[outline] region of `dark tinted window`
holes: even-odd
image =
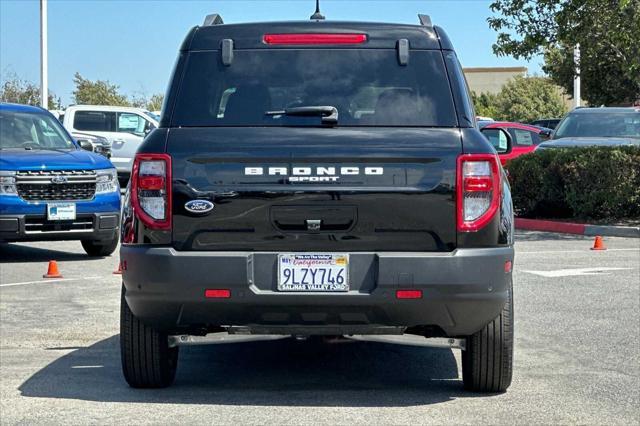
[[[116,112],[90,111],[76,111],[74,115],[74,121],[73,126],[75,130],[95,131],[112,132],[116,131]]]
[[[320,125],[320,117],[266,116],[265,112],[300,106],[335,106],[339,112],[339,126],[438,126],[453,127],[458,124],[441,51],[412,51],[408,66],[399,66],[396,50],[371,49],[348,50],[300,49],[237,50],[231,67],[222,66],[218,51],[190,52],[173,117],[173,126],[261,126]]]
[[[591,113],[587,112],[573,113],[568,115],[559,125],[554,134],[554,139],[569,137],[625,137],[640,138],[640,112],[629,111],[631,112],[597,112]]]

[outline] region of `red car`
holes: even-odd
[[[533,152],[538,144],[548,139],[552,130],[540,127],[512,122],[491,122],[482,127],[483,131],[487,129],[502,129],[510,134],[512,141],[512,150],[508,153],[499,155],[503,165],[509,160],[513,159],[521,155]]]

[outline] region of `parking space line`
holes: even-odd
[[[26,285],[46,283],[62,282],[69,281],[74,281],[94,279],[101,278],[97,276],[92,276],[94,277],[72,278],[49,279],[43,280],[33,281],[13,283],[0,284],[0,287],[21,286]]]
[[[614,271],[630,270],[634,268],[614,267],[592,267],[590,268],[573,268],[553,270],[549,271],[527,270],[523,270],[523,272],[549,278],[555,278],[571,276],[598,275],[609,275],[607,272]]]

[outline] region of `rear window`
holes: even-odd
[[[266,115],[266,111],[278,111],[301,106],[334,106],[339,112],[338,126],[398,126],[457,127],[457,119],[441,51],[412,51],[408,66],[399,66],[396,50],[376,49],[342,49],[338,50],[318,49],[262,49],[258,50],[236,50],[231,66],[225,66],[221,63],[219,51],[199,51],[189,53],[180,91],[174,112],[172,126],[318,126],[321,118],[278,115]]]

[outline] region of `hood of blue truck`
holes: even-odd
[[[101,169],[110,168],[114,167],[109,160],[102,156],[83,150],[22,150],[5,149],[0,151],[0,170],[18,171],[25,170],[42,170]]]

